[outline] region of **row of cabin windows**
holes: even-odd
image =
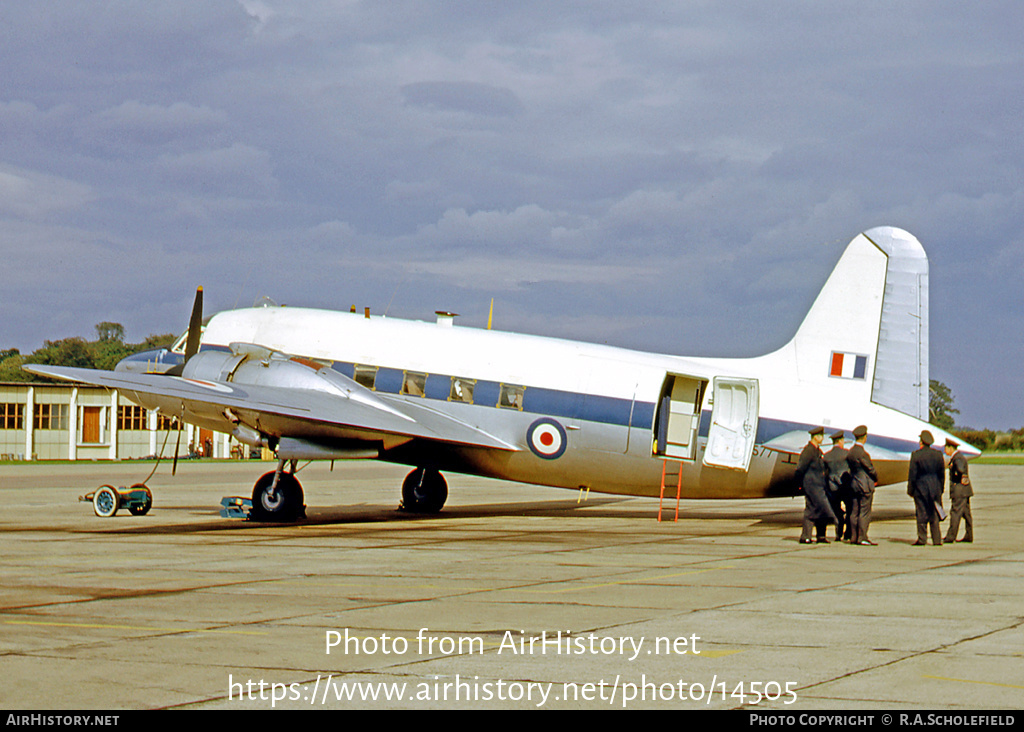
[[[69,430],[69,422],[70,404],[35,403],[33,411],[33,430]],[[129,430],[142,431],[147,429],[147,412],[144,408],[133,405],[118,406],[118,417],[117,426],[119,430]],[[24,403],[0,403],[0,429],[17,430],[24,430]],[[174,418],[158,414],[157,430],[175,429],[178,421]],[[90,419],[93,414],[99,414],[103,407],[85,407],[86,413]]]
[[[477,380],[459,377],[450,377],[448,401],[473,404]],[[400,394],[421,397],[426,397],[426,385],[428,374],[422,372],[404,371]],[[525,386],[501,384],[497,407],[522,410]],[[354,365],[353,378],[357,383],[371,390],[375,390],[378,371],[378,366]]]

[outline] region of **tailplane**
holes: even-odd
[[[812,383],[833,380],[835,386],[845,382],[851,392],[860,392],[874,402],[926,421],[929,415],[928,260],[922,245],[908,232],[892,227],[878,227],[860,234],[849,244],[789,346],[793,347],[799,381]]]

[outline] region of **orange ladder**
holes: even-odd
[[[676,484],[676,505],[674,521],[678,522],[679,512],[679,506],[681,495],[682,469],[683,465],[682,461],[672,461],[677,467],[677,471],[674,476],[667,471],[670,460],[663,458],[663,465],[660,490],[658,521],[662,522],[662,507],[666,486],[666,479],[670,480],[674,477]]]

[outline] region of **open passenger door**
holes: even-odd
[[[697,455],[698,433],[704,397],[708,382],[704,379],[685,375],[671,373],[667,374],[662,388],[655,424],[653,454],[659,457],[680,460],[695,460]]]
[[[713,400],[712,419],[703,459],[703,465],[747,471],[756,439],[759,407],[758,381],[754,379],[715,377],[713,384]]]

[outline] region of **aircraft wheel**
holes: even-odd
[[[115,515],[119,507],[120,497],[118,491],[110,485],[103,485],[93,494],[93,501],[94,511],[97,516],[105,518],[111,517]]]
[[[436,469],[417,468],[408,475],[403,482],[401,510],[416,513],[438,513],[444,505],[448,494],[447,484],[443,476]]]
[[[299,481],[290,473],[282,472],[273,498],[267,493],[273,483],[275,472],[271,471],[261,476],[255,485],[252,496],[252,508],[249,515],[251,520],[285,522],[296,520],[305,516],[304,495]]]
[[[153,501],[151,492],[145,484],[136,484],[131,486],[130,490],[145,490],[146,494],[146,500],[141,506],[137,505],[129,505],[129,511],[134,515],[139,516],[147,514],[152,506]]]

